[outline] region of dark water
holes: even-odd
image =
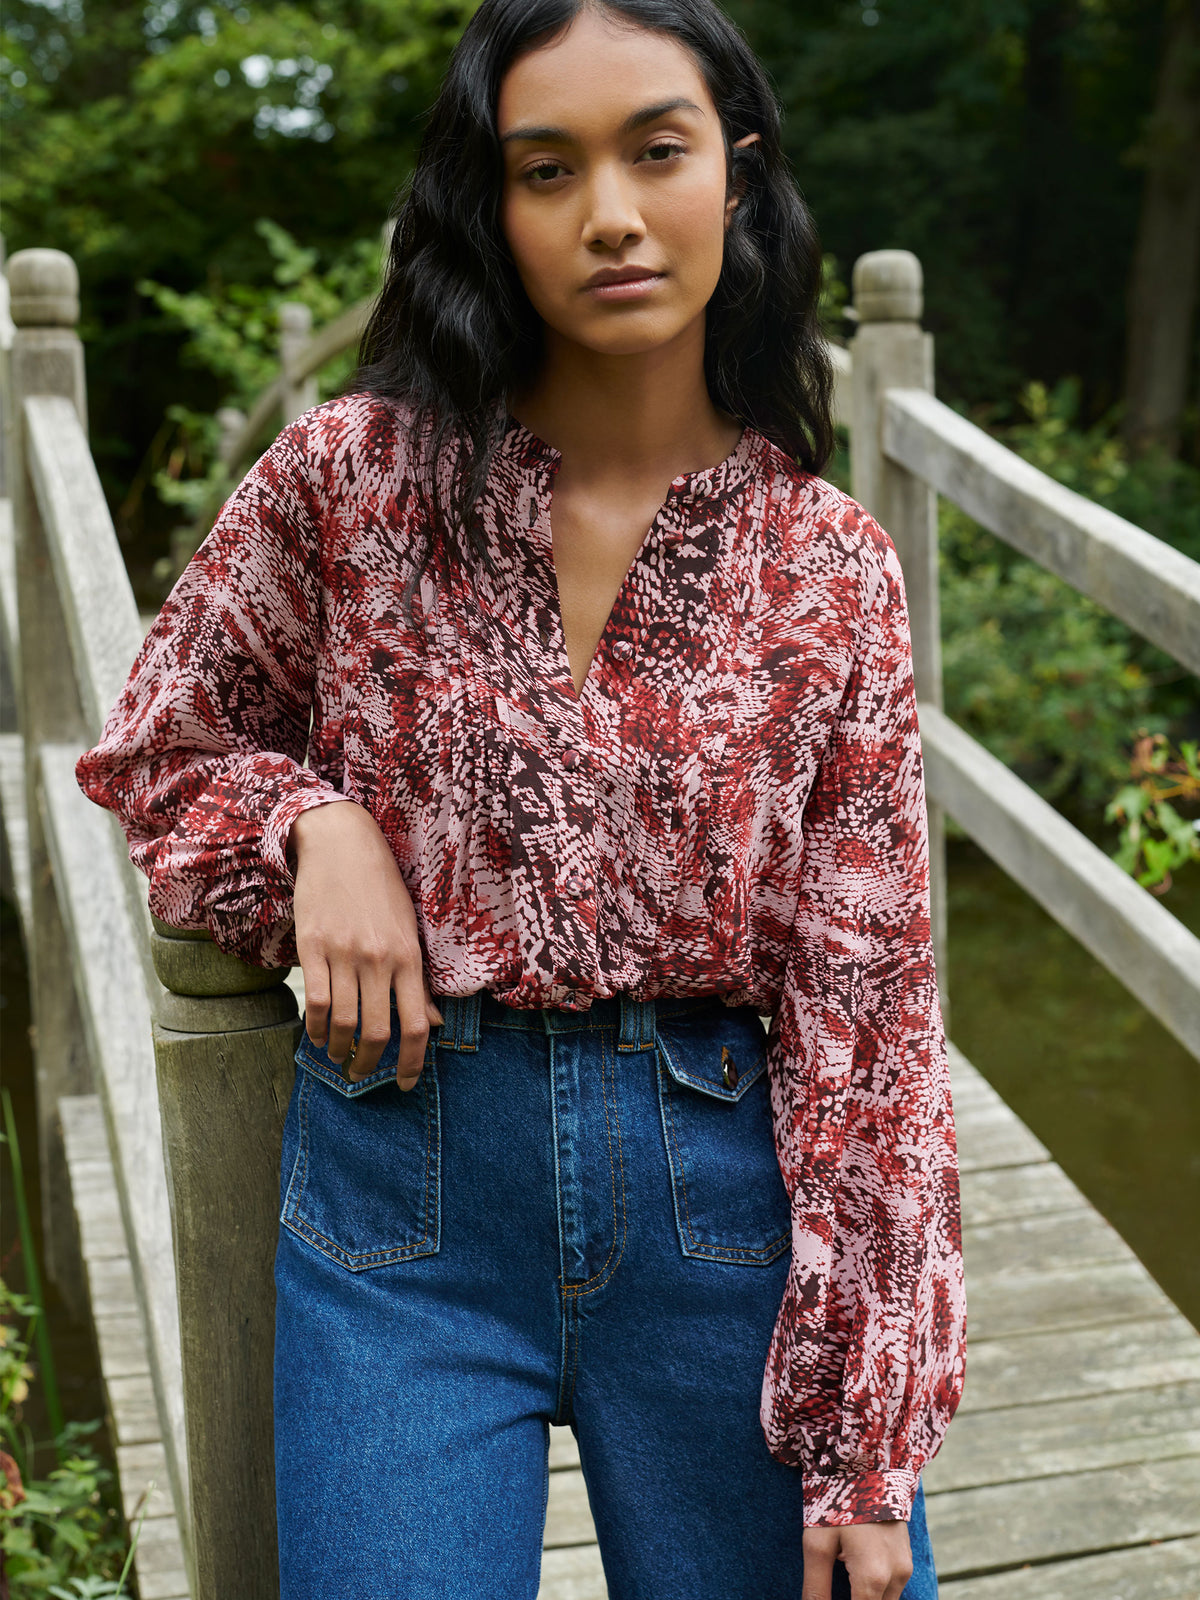
[[[1057,1162],[1126,1240],[1173,1301],[1200,1327],[1200,1255],[1195,1248],[1195,1219],[1200,1216],[1200,1065],[1125,989],[970,841],[948,845],[950,1036],[1049,1149]],[[1200,868],[1183,871],[1162,904],[1195,932],[1200,932]]]
[[[1200,1066],[1127,992],[969,840],[949,844],[951,1037],[1021,1116],[1102,1214],[1113,1223],[1176,1304],[1200,1327],[1200,1260],[1188,1220],[1200,1216]],[[37,1228],[36,1121],[29,1048],[27,978],[16,913],[10,902],[0,899],[0,1033],[3,1079],[13,1095]],[[51,1291],[49,1309],[65,1412],[80,1420],[101,1415],[99,1379],[92,1338]],[[24,1286],[6,1162],[4,1188],[0,1201],[0,1258],[7,1281]],[[1164,903],[1195,931],[1200,931],[1200,870],[1182,876]],[[34,1405],[29,1419],[41,1434],[43,1422]]]

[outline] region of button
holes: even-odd
[[[730,1089],[736,1089],[739,1079],[739,1073],[735,1062],[728,1049],[723,1047],[722,1054],[723,1069],[722,1078],[726,1087]]]
[[[633,645],[628,639],[618,639],[613,646],[613,654],[617,659],[625,660],[632,656],[633,650]]]
[[[581,897],[586,891],[586,880],[579,872],[573,872],[564,880],[564,887],[567,893],[573,897]]]
[[[563,766],[569,770],[575,768],[584,758],[582,752],[574,747],[567,747],[562,753],[561,760]]]
[[[669,528],[663,532],[663,539],[666,544],[675,545],[682,543],[688,535],[686,529],[678,528]]]

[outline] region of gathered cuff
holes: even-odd
[[[287,859],[287,843],[292,825],[302,813],[317,806],[350,798],[305,769],[301,769],[297,777],[309,780],[294,789],[271,810],[262,829],[261,853],[264,860],[282,879],[290,889],[295,890],[295,879]]]
[[[884,1469],[857,1473],[803,1474],[804,1526],[842,1526],[889,1520],[909,1521],[919,1482],[919,1474],[906,1469]]]

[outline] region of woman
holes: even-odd
[[[239,487],[163,607],[79,782],[122,819],[157,915],[259,965],[301,964],[307,1015],[284,1140],[276,1360],[277,1487],[283,1597],[535,1596],[552,1420],[574,1427],[613,1600],[927,1599],[937,1593],[920,1481],[962,1394],[964,1337],[956,1152],[930,935],[926,816],[902,574],[888,535],[817,474],[830,452],[829,373],[816,322],[818,243],[780,151],[777,110],[761,67],[711,0],[482,0],[451,61],[393,237],[390,266],[351,391],[288,426]]]

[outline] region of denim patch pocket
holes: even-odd
[[[431,1039],[416,1087],[404,1092],[395,1081],[400,1038],[396,1027],[375,1071],[358,1083],[346,1083],[338,1066],[303,1033],[295,1058],[299,1070],[285,1133],[285,1159],[291,1159],[291,1173],[283,1199],[281,1222],[294,1233],[352,1271],[360,1271],[438,1252],[440,1244],[440,1127],[436,1048]]]
[[[766,1265],[780,1256],[790,1244],[790,1209],[775,1150],[766,1056],[766,1036],[754,1007],[726,1008],[719,1000],[712,1008],[658,1021],[656,1029],[660,1106],[680,1241],[685,1255],[722,1262]]]

